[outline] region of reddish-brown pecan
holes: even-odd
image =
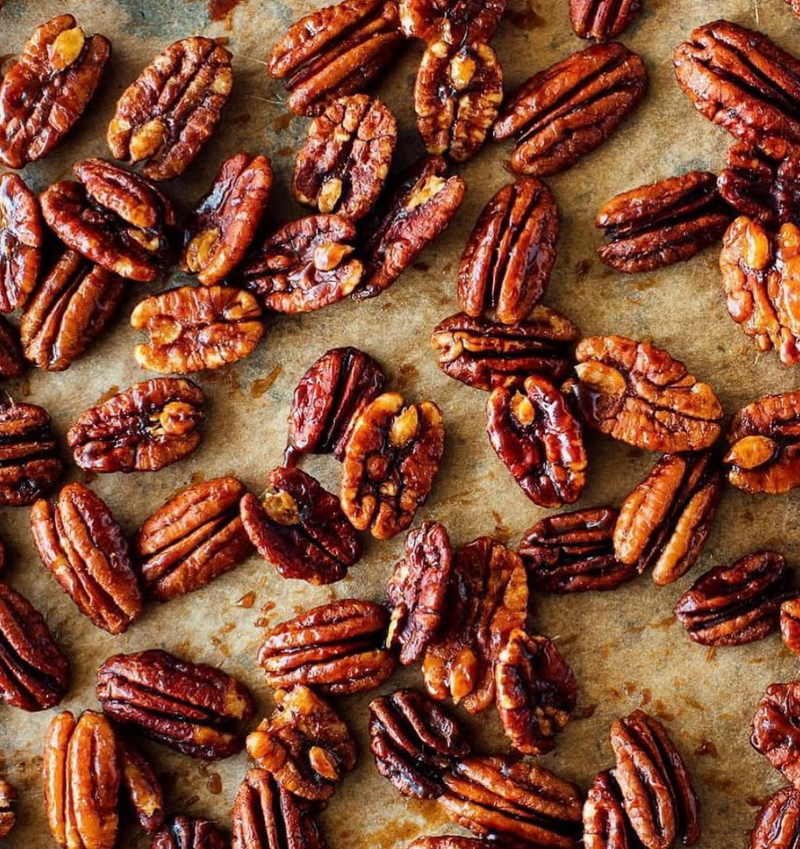
[[[800,791],[800,680],[787,683],[775,683],[770,685],[759,702],[752,721],[751,745],[771,763],[779,772]]]
[[[579,38],[607,41],[617,38],[633,21],[641,11],[644,0],[570,0],[570,13],[573,29]]]
[[[471,714],[481,712],[491,705],[495,694],[494,667],[512,631],[524,626],[528,602],[528,588],[525,567],[519,557],[504,546],[488,537],[482,537],[457,549],[446,607],[449,614],[446,629],[440,638],[427,647],[423,663],[424,684],[431,696],[438,700],[451,699],[455,704],[462,703]]]
[[[694,565],[710,532],[722,492],[722,473],[709,453],[683,455],[666,455],[659,459],[647,475],[628,496],[623,503],[614,531],[614,551],[618,561],[641,572],[651,568],[653,581],[658,585],[666,585],[680,578]]]
[[[583,844],[586,849],[636,849],[638,842],[629,825],[623,804],[622,793],[614,777],[613,770],[598,773],[589,789],[583,808]]]
[[[299,684],[306,684],[333,695],[346,695],[371,689],[383,683],[393,672],[396,661],[385,646],[389,615],[385,608],[372,602],[355,599],[344,599],[311,609],[281,624],[267,632],[257,660],[266,671],[267,683],[274,688],[287,688]]]
[[[248,753],[257,763],[259,767],[271,773],[280,786],[295,796],[312,801],[324,801],[330,798],[346,773],[352,771],[356,762],[356,748],[347,726],[329,705],[309,688],[298,684],[287,691],[281,690],[275,693],[276,709],[270,718],[261,722],[257,729],[248,735],[246,743]]]
[[[36,28],[14,64],[5,75],[0,86],[0,161],[11,168],[22,168],[27,163],[43,158],[61,141],[81,116],[96,91],[111,53],[111,43],[101,35],[87,36],[69,13],[53,18]]]
[[[696,379],[681,362],[673,358],[667,351],[647,342],[639,342],[620,336],[585,337],[576,348],[576,380],[571,380],[563,387],[574,399],[585,423],[614,438],[640,448],[671,453],[702,450],[711,447],[720,434],[723,409],[712,387]]]
[[[117,722],[133,726],[152,739],[193,757],[208,759],[224,758],[238,753],[245,743],[235,726],[252,718],[255,708],[253,698],[243,684],[218,668],[184,661],[164,651],[150,650],[144,652],[116,655],[103,663],[97,673],[97,695],[105,714]]]
[[[121,772],[122,790],[140,826],[149,833],[157,831],[163,824],[165,815],[164,810],[164,797],[163,788],[153,766],[140,750],[125,741],[119,741],[118,750]]]
[[[355,422],[345,452],[340,493],[341,506],[348,519],[359,530],[369,530],[376,539],[388,539],[410,527],[417,510],[427,499],[440,465],[444,448],[444,424],[441,410],[434,402],[426,401],[406,406],[399,393],[384,393],[372,401],[361,413]]]
[[[507,0],[399,0],[399,11],[401,28],[408,37],[414,37],[429,41],[436,39],[452,44],[490,42],[496,31],[507,4]]]
[[[199,387],[189,380],[172,378],[157,378],[136,384],[80,415],[67,432],[67,442],[79,467],[97,472],[157,471],[188,456],[198,447],[202,437],[197,428],[204,417],[203,407],[204,397]]]
[[[460,727],[442,708],[414,690],[404,689],[371,701],[369,729],[372,750],[378,772],[390,781],[401,796],[417,799],[437,799],[444,791],[443,776],[459,758],[469,755],[470,747]]]
[[[71,483],[62,489],[55,505],[41,499],[33,505],[30,516],[31,533],[41,561],[82,613],[96,625],[112,634],[124,633],[142,612],[142,598],[137,576],[133,569],[127,540],[102,499],[81,483]]]
[[[789,5],[794,13],[800,18],[800,0],[785,0]]]
[[[153,180],[167,180],[179,176],[197,156],[216,128],[233,83],[230,52],[214,40],[199,36],[192,36],[175,42],[155,58],[121,96],[107,131],[107,142],[112,155],[118,160],[135,163],[145,159],[144,175]]]
[[[417,838],[408,845],[407,849],[492,849],[495,843],[492,839],[486,839],[474,838],[451,835],[440,835],[438,836],[426,836]]]
[[[16,329],[0,315],[0,377],[14,378],[21,376],[24,372],[26,364],[23,358],[20,342]]]
[[[40,268],[43,243],[43,222],[38,200],[19,175],[8,173],[0,175],[0,313],[8,313],[25,306],[36,284]]]
[[[16,790],[9,782],[4,779],[0,779],[0,839],[5,839],[13,830],[16,824],[17,796]]]
[[[511,96],[493,130],[495,141],[516,137],[516,146],[511,158],[511,166],[515,173],[541,176],[560,172],[572,166],[583,156],[602,144],[617,128],[643,98],[647,88],[647,73],[641,58],[617,42],[592,46],[574,54],[533,76]]]
[[[389,171],[397,139],[397,126],[393,113],[380,101],[361,93],[335,100],[310,124],[307,141],[296,157],[292,180],[292,192],[298,202],[317,208],[322,214],[337,213],[353,221],[360,219],[370,212],[383,188]]]
[[[150,849],[228,849],[230,843],[214,822],[200,818],[189,817],[184,815],[178,815],[173,817],[152,837]]]
[[[268,59],[267,70],[271,77],[284,80],[289,93],[288,104],[293,113],[305,115],[319,115],[333,99],[363,91],[391,62],[403,39],[399,26],[398,10],[395,0],[345,0],[337,4],[320,9],[296,21],[274,47]]]
[[[754,828],[750,836],[749,849],[780,849],[780,847],[791,847],[800,840],[800,792],[793,788],[783,788],[773,795],[758,812]]]
[[[342,511],[338,498],[323,488],[316,479],[298,468],[278,467],[270,472],[266,491],[262,499],[248,492],[241,500],[240,513],[245,531],[261,556],[273,564],[278,572],[285,578],[305,580],[312,584],[328,584],[341,580],[361,556],[361,547],[357,534]]]
[[[196,274],[199,282],[204,285],[219,283],[242,261],[255,237],[269,201],[273,180],[273,174],[270,161],[266,156],[240,153],[228,158],[222,165],[208,193],[201,198],[184,223],[184,245],[181,261],[182,271]]]
[[[458,274],[458,304],[463,311],[476,318],[494,317],[502,324],[513,325],[526,320],[545,293],[556,256],[556,245],[559,234],[559,215],[555,197],[545,184],[534,178],[523,178],[501,188],[484,208],[469,238],[461,259]]]
[[[791,652],[796,655],[800,655],[800,597],[793,597],[783,601],[780,607],[780,628],[781,636],[784,646]]]
[[[236,477],[228,476],[197,483],[170,499],[143,523],[136,536],[134,549],[144,588],[148,594],[160,600],[165,601],[202,588],[215,579],[235,568],[246,559],[252,549],[239,516],[239,501],[247,490]]]

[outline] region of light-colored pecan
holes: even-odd
[[[201,818],[190,817],[183,815],[178,815],[171,818],[152,838],[150,849],[228,849],[230,843],[214,822]]]
[[[457,44],[483,42],[488,43],[493,38],[507,5],[507,0],[399,0],[399,11],[401,28],[408,37],[416,37],[429,42],[436,39],[441,40],[449,44]]]
[[[781,789],[768,800],[758,812],[754,828],[750,836],[749,849],[778,849],[783,846],[789,847],[800,839],[800,791],[790,787]]]
[[[36,284],[39,274],[44,235],[43,222],[38,200],[19,175],[7,173],[0,175],[0,313],[8,313],[25,306]]]
[[[0,839],[5,839],[13,830],[16,824],[17,796],[16,790],[7,780],[0,778]]]
[[[642,10],[644,0],[570,0],[570,15],[574,32],[581,38],[591,38],[600,41],[607,41],[617,38],[632,22]]]
[[[51,416],[40,406],[24,403],[0,403],[0,506],[18,506],[31,504],[52,488],[62,475],[63,467],[57,455],[57,446],[51,431]]]
[[[164,795],[163,788],[153,766],[140,750],[125,741],[119,741],[118,747],[120,766],[122,773],[122,789],[141,827],[149,833],[159,830],[164,823]]]

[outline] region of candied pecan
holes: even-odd
[[[241,262],[255,237],[270,198],[273,176],[270,160],[264,155],[253,156],[240,152],[228,158],[222,165],[208,193],[201,198],[184,223],[184,246],[180,265],[184,272],[196,274],[199,282],[205,286],[220,282]]]
[[[800,680],[787,683],[774,683],[770,685],[759,702],[752,721],[751,745],[773,765],[780,773],[800,791],[800,729],[797,724],[800,713]]]
[[[628,496],[623,503],[614,531],[614,551],[618,561],[642,572],[652,567],[652,580],[658,585],[666,585],[680,578],[694,565],[710,532],[721,496],[722,484],[721,471],[708,452],[691,455],[665,455],[658,460],[647,475]]]
[[[292,192],[297,202],[317,208],[322,214],[338,213],[354,222],[370,212],[385,184],[397,140],[397,126],[393,113],[380,101],[361,93],[335,100],[310,124],[307,141],[296,157],[292,179]]]
[[[180,815],[171,818],[153,837],[149,849],[228,849],[229,842],[213,821]]]
[[[644,0],[570,0],[570,15],[573,29],[578,37],[586,39],[590,38],[599,41],[608,41],[616,38],[628,27],[641,11]]]
[[[51,432],[51,417],[42,407],[28,403],[0,402],[0,506],[18,506],[31,504],[43,494],[51,489],[62,475],[63,467],[57,456],[57,448]]]
[[[508,0],[399,0],[399,11],[401,28],[408,37],[416,37],[429,41],[435,38],[450,44],[488,42],[493,38],[506,7]]]
[[[24,373],[25,365],[19,340],[16,331],[13,326],[0,315],[0,376],[11,378],[19,377]]]
[[[288,691],[280,690],[275,693],[276,709],[269,720],[263,720],[255,731],[248,735],[246,743],[248,753],[257,763],[259,767],[270,772],[284,789],[295,796],[313,801],[324,801],[331,797],[345,773],[352,771],[356,762],[356,748],[347,726],[327,703],[306,686],[296,685]]]
[[[66,248],[34,293],[23,314],[20,323],[21,340],[25,357],[40,368],[49,371],[62,371],[68,368],[106,328],[122,299],[125,284],[121,277],[87,261],[77,252]]]
[[[144,522],[136,535],[134,549],[144,588],[148,594],[163,602],[201,588],[220,576],[234,569],[247,558],[252,548],[239,516],[239,502],[247,489],[236,477],[227,476],[197,483],[170,499]]]
[[[284,688],[305,683],[331,695],[347,695],[368,690],[378,686],[393,673],[395,662],[391,653],[384,648],[389,615],[385,608],[372,602],[355,599],[343,599],[308,610],[294,618],[284,622],[267,632],[258,656],[258,662],[266,671],[267,683],[274,688]]]
[[[267,489],[262,500],[250,493],[242,497],[240,511],[245,531],[261,556],[272,563],[282,577],[306,580],[312,584],[328,584],[342,579],[361,556],[361,546],[355,531],[342,511],[338,498],[323,488],[316,479],[297,468],[279,467],[269,472]]]
[[[398,10],[395,0],[344,0],[338,4],[322,8],[296,21],[274,47],[268,59],[267,68],[269,75],[276,79],[284,79],[289,92],[288,105],[295,114],[318,116],[333,99],[363,91],[391,62],[403,39],[399,26]]]
[[[492,840],[451,835],[440,835],[438,836],[427,836],[416,838],[413,842],[408,845],[407,849],[492,849],[496,843]]]
[[[106,660],[97,671],[97,695],[105,714],[120,723],[132,725],[152,739],[193,757],[212,759],[229,757],[243,749],[243,740],[236,730],[237,723],[246,722],[253,716],[255,704],[248,690],[232,676],[215,667],[187,662],[161,650],[151,650],[143,652],[117,655]]]
[[[469,238],[461,259],[458,274],[458,303],[462,310],[475,318],[488,317],[493,313],[499,323],[510,325],[525,321],[545,293],[556,256],[555,246],[559,235],[559,218],[556,200],[547,186],[535,178],[521,178],[499,190],[484,208]]]
[[[121,96],[107,131],[107,143],[112,154],[116,159],[132,163],[147,160],[143,173],[149,178],[161,181],[180,176],[200,152],[216,128],[233,83],[230,52],[214,40],[199,36],[192,36],[175,42],[155,58]]]
[[[30,517],[31,534],[41,561],[82,613],[96,625],[112,634],[122,634],[142,612],[142,597],[137,577],[133,569],[127,540],[102,499],[81,483],[71,483],[62,489],[55,505],[41,499],[32,506]]]
[[[118,746],[121,774],[122,788],[141,827],[146,831],[151,833],[160,829],[164,821],[164,796],[163,789],[153,766],[140,750],[125,741],[120,741]]]
[[[427,499],[440,465],[444,447],[444,424],[441,410],[434,402],[426,401],[404,407],[404,399],[397,393],[384,393],[372,401],[360,414],[354,425],[345,452],[340,493],[341,506],[348,519],[359,530],[369,530],[376,539],[389,539],[409,527],[417,510]]]
[[[197,427],[204,417],[202,390],[189,380],[172,378],[157,378],[132,385],[126,390],[81,414],[67,432],[67,442],[79,467],[99,472],[157,471],[192,454],[202,439]]]
[[[493,130],[494,139],[499,141],[516,136],[516,146],[511,158],[511,167],[514,173],[543,176],[566,170],[608,138],[643,98],[647,88],[647,73],[641,58],[620,44],[613,42],[608,44],[598,44],[571,55],[532,77],[511,96]]]
[[[584,338],[575,349],[577,380],[570,380],[563,388],[574,397],[585,423],[614,438],[637,447],[666,452],[700,451],[711,446],[720,434],[723,409],[712,387],[696,379],[681,362],[673,358],[667,351],[647,342],[639,342],[620,336],[597,336]]]
[[[451,699],[457,704],[461,702],[470,713],[478,713],[489,707],[494,699],[494,667],[512,631],[524,625],[528,602],[528,589],[525,567],[519,557],[503,545],[486,536],[457,549],[446,607],[450,614],[446,629],[440,638],[427,647],[423,662],[423,673],[425,685],[430,695],[437,700]]]
[[[81,116],[94,95],[111,53],[111,42],[102,35],[87,36],[70,13],[53,18],[36,28],[14,64],[4,76],[0,85],[0,161],[12,168],[22,168],[27,163],[43,158],[61,141]]]
[[[294,391],[291,410],[288,419],[288,434],[284,462],[291,467],[303,453],[333,453],[337,459],[342,460],[355,422],[365,407],[381,393],[386,379],[379,364],[367,354],[354,347],[330,349],[306,371]]]
[[[5,839],[14,829],[16,822],[17,794],[15,789],[9,782],[4,779],[0,779],[0,839]]]
[[[794,846],[800,838],[800,792],[791,787],[784,788],[773,794],[758,812],[755,825],[750,837],[749,849],[776,849]]]
[[[36,284],[40,268],[43,243],[43,221],[38,199],[19,175],[8,173],[0,175],[0,313],[8,313],[25,306]]]
[[[371,701],[369,729],[372,751],[378,772],[390,781],[401,796],[417,799],[437,799],[444,791],[443,776],[459,758],[467,756],[470,752],[470,746],[457,723],[437,705],[416,691],[404,689]]]
[[[447,165],[443,157],[424,157],[408,170],[391,197],[378,212],[363,244],[361,253],[365,266],[364,282],[352,293],[355,300],[362,300],[376,296],[391,286],[408,266],[413,264],[421,252],[445,230],[458,211],[466,190],[465,181],[457,176],[447,176]]]
[[[793,597],[783,601],[780,607],[780,628],[781,636],[784,646],[791,652],[796,655],[800,655],[800,597]]]
[[[637,843],[631,831],[623,805],[622,793],[614,777],[613,769],[598,774],[593,780],[583,807],[583,846],[588,849],[635,849]]]
[[[23,596],[8,585],[0,581],[0,702],[32,712],[46,709],[57,705],[65,695],[69,678],[69,663],[54,639],[43,617]]]

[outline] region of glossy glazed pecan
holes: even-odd
[[[491,849],[494,845],[494,841],[453,835],[440,835],[438,836],[426,836],[417,838],[408,845],[407,849]]]
[[[140,826],[149,833],[157,831],[163,824],[165,816],[163,788],[153,766],[141,751],[126,741],[120,740],[118,744],[119,761],[122,774],[122,790]]]
[[[246,492],[245,486],[235,477],[227,476],[197,483],[173,497],[143,522],[136,536],[134,550],[144,589],[152,597],[164,601],[198,590],[220,576],[234,569],[248,557],[252,548],[239,516],[239,501]]]
[[[459,758],[469,755],[471,748],[458,724],[442,708],[414,690],[404,689],[375,699],[370,704],[370,745],[378,772],[390,781],[397,791],[404,797],[418,799],[437,799],[444,791],[443,776]]]
[[[436,39],[441,40],[448,44],[459,44],[491,41],[496,31],[507,4],[507,0],[399,0],[399,11],[401,28],[408,37],[414,37],[429,41]]]
[[[57,453],[57,446],[51,431],[51,418],[43,408],[32,404],[8,402],[0,404],[0,506],[19,506],[31,504],[51,489],[62,476],[63,468]]]
[[[800,655],[800,597],[793,597],[783,601],[780,607],[780,629],[782,641],[785,647],[791,652],[796,655]]]
[[[545,184],[534,178],[522,178],[501,188],[484,208],[469,238],[461,259],[458,274],[458,304],[463,311],[474,318],[494,318],[502,324],[513,325],[526,320],[545,293],[556,256],[556,245],[560,230],[558,207],[554,196]]]
[[[395,0],[344,0],[338,4],[322,8],[296,20],[274,47],[268,59],[267,70],[271,77],[284,80],[289,93],[288,106],[295,114],[318,115],[335,98],[363,91],[391,62],[403,39],[399,26],[398,10]]]
[[[778,849],[778,847],[790,847],[800,839],[800,791],[790,787],[780,790],[769,798],[758,812],[754,828],[750,836],[749,849]]]
[[[600,41],[608,41],[616,38],[628,27],[641,11],[644,0],[570,0],[570,15],[573,29],[578,37]]]
[[[361,547],[357,534],[342,511],[338,498],[323,488],[316,479],[298,468],[278,467],[270,472],[266,491],[261,499],[249,492],[241,499],[240,516],[246,533],[260,555],[273,564],[282,577],[305,580],[312,584],[329,584],[345,578],[348,569],[360,559]]]
[[[44,234],[43,222],[38,199],[27,186],[21,177],[15,174],[5,173],[0,176],[0,313],[8,313],[25,306],[36,284],[40,268]]]
[[[13,830],[16,824],[17,794],[15,788],[9,782],[4,779],[0,779],[0,839],[5,839]]]
[[[188,456],[196,449],[202,439],[197,427],[204,418],[202,390],[189,380],[172,378],[157,378],[136,384],[81,414],[67,432],[67,442],[79,467],[97,472],[157,471]]]
[[[296,156],[292,180],[292,192],[297,202],[317,208],[322,214],[337,213],[353,221],[363,218],[373,207],[385,184],[397,140],[397,125],[393,113],[380,101],[361,93],[335,100],[310,125],[306,142]]]
[[[583,808],[583,844],[586,849],[633,849],[639,844],[629,825],[623,804],[622,793],[615,779],[613,769],[597,774],[590,787]]]
[[[237,731],[237,724],[246,722],[253,716],[255,705],[252,697],[244,685],[216,667],[186,662],[160,649],[136,653],[115,655],[103,663],[97,673],[97,695],[105,714],[118,723],[133,726],[150,738],[189,756],[206,759],[226,758],[241,751],[245,742]]]
[[[173,816],[151,839],[150,849],[228,849],[230,843],[213,821],[181,815]]]
[[[269,158],[263,155],[253,156],[239,152],[224,161],[210,189],[195,206],[184,224],[184,245],[181,257],[181,267],[184,272],[196,274],[199,282],[204,285],[219,283],[243,260],[256,235],[270,198],[273,181],[273,174]]]
[[[347,726],[328,703],[306,686],[297,685],[286,691],[281,689],[275,693],[276,710],[268,720],[263,720],[256,729],[247,736],[246,745],[248,753],[257,763],[259,767],[271,773],[280,786],[290,793],[303,799],[320,802],[330,798],[345,774],[353,770],[356,762],[356,748]]]
[[[14,378],[19,377],[23,374],[26,366],[17,332],[11,324],[0,315],[0,377]]]
[[[377,687],[392,674],[395,664],[392,654],[384,648],[389,617],[385,608],[372,602],[355,599],[344,599],[308,610],[268,631],[260,650],[257,662],[266,670],[267,684],[276,689],[305,684],[332,695],[348,695]]]
[[[585,423],[614,438],[637,447],[666,452],[700,451],[711,446],[720,434],[723,409],[712,387],[696,379],[681,362],[673,358],[667,351],[647,342],[639,342],[620,336],[595,336],[582,339],[575,351],[577,380],[568,381],[564,388],[574,399]]]
[[[113,634],[122,634],[142,612],[142,597],[137,576],[133,570],[128,542],[104,501],[81,483],[72,483],[63,487],[55,504],[42,499],[33,504],[30,516],[30,527],[34,543],[42,563],[85,616],[97,626]]]
[[[376,539],[388,539],[410,527],[418,508],[427,500],[440,465],[444,448],[444,425],[441,409],[434,402],[426,401],[406,406],[401,395],[391,392],[378,396],[360,414],[354,425],[345,452],[340,493],[341,506],[348,519],[359,530],[368,530]]]
[[[118,160],[132,163],[147,160],[143,172],[148,178],[161,181],[179,176],[197,156],[216,128],[233,83],[230,52],[214,40],[199,36],[192,36],[175,42],[155,58],[121,96],[107,131],[107,142],[112,155]]]
[[[515,173],[541,176],[560,172],[572,166],[583,156],[602,144],[617,128],[643,98],[647,88],[647,72],[639,56],[617,42],[598,44],[571,55],[532,77],[510,97],[493,129],[494,138],[498,141],[515,137],[516,145],[511,158],[511,167]]]
[[[800,729],[797,724],[800,713],[800,680],[787,683],[775,683],[770,685],[759,702],[751,724],[751,745],[770,762],[772,766],[783,774],[784,778],[800,790]]]
[[[722,475],[710,453],[683,455],[664,455],[624,501],[614,531],[614,549],[617,560],[642,572],[651,568],[653,581],[660,586],[673,582],[689,571],[696,561],[710,532],[722,492]]]
[[[53,18],[36,28],[17,59],[5,75],[0,86],[0,161],[12,168],[22,168],[29,162],[43,158],[61,141],[81,116],[94,95],[111,53],[111,43],[102,35],[87,36],[69,13]]]

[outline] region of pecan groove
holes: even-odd
[[[0,175],[0,313],[8,313],[25,306],[36,284],[39,274],[44,237],[42,216],[38,200],[19,175],[7,173]]]

